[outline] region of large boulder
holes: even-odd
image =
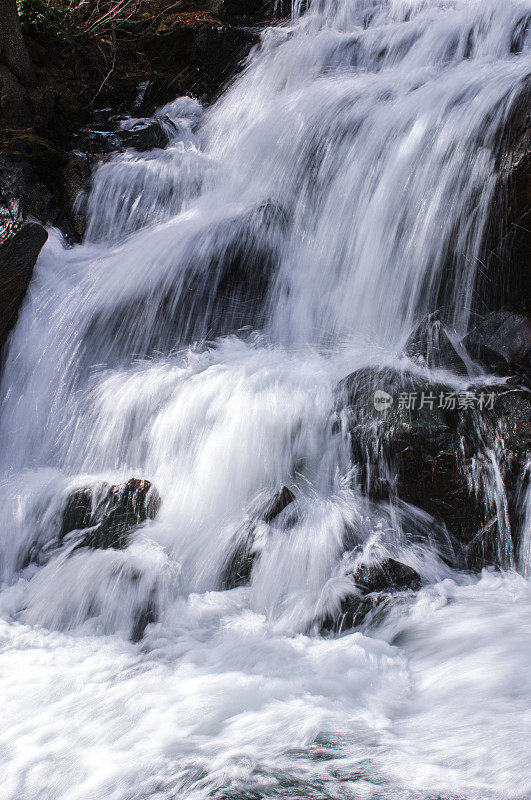
[[[18,314],[33,274],[34,267],[41,249],[46,241],[48,234],[44,228],[36,224],[28,224],[19,229],[14,235],[0,246],[0,350],[5,343],[9,334],[16,322]]]
[[[387,558],[379,562],[359,565],[349,576],[352,588],[342,597],[334,610],[329,611],[321,623],[321,632],[328,632],[341,633],[360,625],[368,614],[377,608],[385,605],[391,596],[399,592],[410,591],[418,591],[421,586],[420,575],[410,566],[391,558]]]
[[[160,507],[161,501],[159,493],[149,481],[131,477],[126,483],[118,485],[105,484],[92,488],[81,488],[71,493],[67,499],[62,515],[58,544],[62,545],[67,539],[74,539],[76,547],[87,547],[95,549],[121,549],[127,545],[129,534],[139,525],[149,519],[154,519]]]
[[[349,438],[352,461],[357,466],[357,478],[362,490],[373,500],[408,503],[425,511],[445,525],[456,546],[458,565],[477,569],[489,563],[509,565],[517,543],[510,536],[510,520],[516,518],[515,495],[518,477],[524,472],[527,452],[530,447],[531,394],[519,385],[470,386],[466,391],[457,391],[450,385],[435,383],[406,370],[366,368],[347,376],[338,387],[338,417],[343,433]],[[518,537],[518,530],[512,530],[513,537]]]

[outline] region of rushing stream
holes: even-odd
[[[59,233],[51,231],[6,355],[0,418],[0,649],[2,800],[257,800],[271,798],[359,800],[478,800],[531,797],[529,637],[531,630],[529,497],[522,493],[522,550],[507,562],[515,569],[472,575],[452,568],[428,516],[411,507],[390,508],[367,500],[355,485],[344,441],[331,423],[336,383],[358,367],[396,364],[404,341],[423,315],[440,307],[455,334],[464,335],[473,306],[481,241],[496,181],[498,138],[531,73],[527,29],[531,3],[496,0],[316,0],[283,25],[265,30],[244,71],[208,111],[192,98],[180,98],[157,113],[172,134],[169,147],[142,154],[127,150],[98,166],[87,202],[89,224],[84,243],[67,249]],[[133,475],[153,482],[163,500],[158,515],[137,528],[124,549],[59,548],[40,558],[55,537],[65,499],[74,488],[124,482]],[[398,594],[384,614],[346,635],[319,635],[315,622],[333,605],[345,581],[344,532],[348,527],[356,553],[388,553],[415,568],[423,580],[421,591]],[[248,584],[222,592],[220,585],[237,536],[259,506],[284,484],[295,492],[296,514],[258,525],[259,552]],[[153,610],[138,638],[132,634],[145,604]]]

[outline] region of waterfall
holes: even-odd
[[[10,668],[16,675],[18,654],[33,649],[23,691],[36,726],[25,733],[37,759],[48,746],[53,763],[47,776],[15,750],[6,798],[102,798],[332,798],[527,797],[531,778],[523,773],[526,735],[511,694],[517,682],[531,696],[520,630],[528,624],[529,584],[517,572],[464,575],[451,567],[447,539],[428,514],[412,505],[372,502],[361,490],[334,415],[337,383],[355,369],[403,365],[402,346],[419,320],[437,309],[456,338],[466,335],[475,304],[482,245],[500,170],[499,140],[529,82],[529,2],[485,0],[316,0],[295,6],[290,21],[264,31],[242,72],[210,109],[183,97],[156,112],[169,122],[170,144],[163,150],[118,153],[97,168],[85,204],[89,222],[84,243],[67,247],[57,230],[50,233],[5,357],[0,408],[0,618]],[[134,476],[150,481],[162,498],[159,513],[133,530],[124,549],[58,546],[65,504],[72,493],[92,486],[97,497]],[[387,616],[350,637],[319,637],[316,619],[337,606],[353,563],[382,556],[398,559],[418,572],[425,588],[394,600]],[[232,553],[251,530],[255,559],[248,585],[221,591]],[[513,563],[509,520],[495,456],[489,451],[492,478],[507,564]],[[269,523],[260,511],[283,485],[296,499]],[[17,725],[14,679],[5,686],[9,724]],[[54,716],[49,735],[38,708],[48,692]],[[519,556],[524,574],[529,572],[529,534]],[[490,759],[477,731],[500,746]],[[460,391],[464,379],[446,373],[445,381]],[[492,716],[485,698],[497,697],[499,716]],[[457,733],[466,714],[475,732],[464,731]],[[55,754],[52,737],[73,756]]]

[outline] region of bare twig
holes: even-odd
[[[115,30],[112,30],[113,48],[113,58],[112,65],[110,69],[104,78],[96,93],[86,108],[90,107],[91,109],[93,106],[95,101],[103,89],[105,85],[114,71],[116,63],[116,57],[117,51]]]

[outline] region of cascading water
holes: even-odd
[[[444,536],[419,508],[371,503],[356,487],[344,442],[332,422],[336,382],[358,367],[392,365],[417,320],[439,307],[455,333],[465,334],[473,305],[481,242],[497,178],[499,135],[529,80],[528,2],[319,0],[284,25],[266,30],[243,73],[208,112],[186,97],[160,110],[173,137],[168,148],[141,155],[128,151],[99,166],[86,204],[89,222],[85,243],[68,249],[54,232],[44,248],[5,360],[0,421],[1,461],[0,594],[3,706],[0,738],[6,800],[194,798],[528,798],[531,792],[526,746],[531,727],[523,709],[531,697],[525,635],[530,629],[530,583],[515,571],[470,577],[447,566]],[[133,475],[151,480],[163,498],[159,514],[132,533],[126,549],[55,548],[66,497],[81,487],[121,483]],[[345,637],[318,636],[315,621],[338,602],[349,560],[385,553],[418,570],[425,588],[395,598],[384,617]],[[237,539],[252,523],[257,554],[248,586],[219,590]],[[269,523],[253,514],[283,483],[295,490],[296,509]],[[492,505],[509,542],[503,499],[494,485]],[[150,608],[141,645],[129,641],[144,608]],[[529,573],[528,533],[517,558]],[[445,376],[458,388],[464,379]]]

